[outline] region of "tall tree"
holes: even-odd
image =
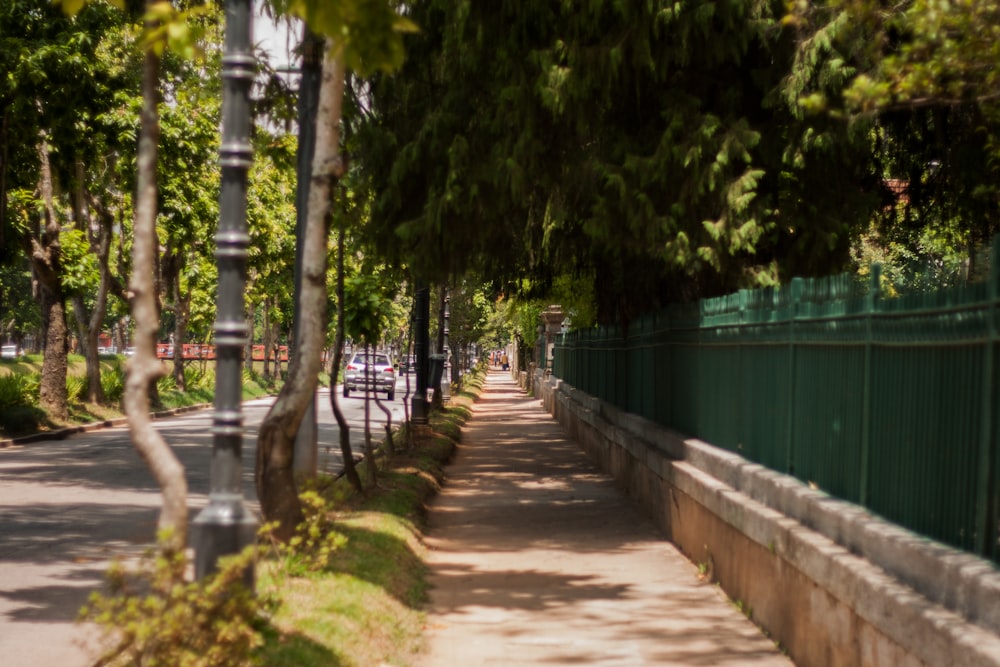
[[[37,282],[44,332],[44,354],[40,388],[40,407],[56,420],[65,420],[68,414],[66,379],[67,375],[68,331],[65,307],[65,298],[61,283],[61,257],[60,220],[54,202],[52,174],[49,157],[49,146],[46,133],[41,131],[38,138],[39,176],[38,192],[43,206],[41,216],[43,221],[27,241],[33,274]]]
[[[811,183],[786,177],[800,169],[787,155],[795,119],[775,95],[793,53],[786,30],[781,27],[782,4],[763,0],[632,3],[596,2],[585,6],[460,4],[426,0],[411,5],[411,15],[423,28],[407,42],[410,57],[400,74],[378,78],[363,94],[371,101],[360,131],[364,140],[360,157],[379,195],[373,217],[381,227],[380,250],[403,260],[431,279],[446,279],[478,264],[503,284],[515,276],[532,275],[534,287],[544,289],[558,274],[591,280],[599,320],[621,320],[668,299],[689,298],[742,285],[774,282],[782,269],[775,257],[794,253],[813,260],[837,250],[829,265],[847,261],[846,236],[839,227],[809,237],[800,231],[813,223],[787,224],[779,219]]]
[[[328,40],[321,82],[315,151],[309,193],[309,210],[302,252],[303,281],[299,298],[301,318],[295,348],[297,352],[290,365],[288,379],[260,428],[257,447],[256,486],[263,513],[267,520],[279,522],[275,534],[279,539],[288,540],[302,519],[302,510],[298,497],[292,466],[294,440],[309,400],[313,400],[321,366],[321,356],[326,328],[326,273],[328,220],[334,185],[345,171],[340,151],[339,125],[345,73],[344,58],[334,50],[332,41]]]
[[[366,72],[396,68],[402,60],[402,46],[398,31],[410,29],[410,22],[400,17],[388,3],[372,3],[359,0],[334,4],[301,0],[294,0],[283,7],[302,17],[312,31],[326,37],[317,119],[316,138],[301,261],[303,278],[299,296],[296,354],[288,370],[288,378],[260,428],[255,472],[258,494],[265,519],[279,523],[275,535],[281,539],[290,539],[302,515],[292,468],[295,437],[309,401],[313,401],[327,330],[326,309],[327,305],[326,272],[329,220],[334,187],[345,171],[345,161],[340,151],[340,127],[346,70]]]
[[[0,53],[9,74],[0,84],[0,114],[3,118],[0,230],[3,235],[18,243],[31,263],[42,320],[45,357],[42,384],[43,407],[56,419],[66,418],[66,358],[68,338],[67,299],[61,233],[71,220],[83,229],[92,221],[84,219],[88,194],[85,170],[99,158],[104,140],[100,119],[113,105],[112,96],[122,85],[102,48],[120,35],[121,18],[117,11],[107,6],[89,7],[71,20],[50,3],[39,0],[19,0],[0,7]],[[92,379],[96,373],[96,348],[87,367]],[[18,261],[8,254],[5,261]]]
[[[159,311],[157,307],[155,273],[158,242],[156,231],[157,203],[157,182],[156,173],[159,138],[159,114],[160,96],[159,77],[160,57],[165,45],[163,38],[164,23],[176,19],[171,8],[167,5],[167,13],[153,0],[148,0],[145,27],[148,41],[143,60],[142,97],[137,164],[133,253],[133,269],[129,285],[130,302],[135,322],[135,354],[130,360],[127,370],[124,404],[134,445],[149,466],[164,496],[158,527],[167,534],[166,548],[179,552],[185,548],[187,541],[187,486],[183,467],[170,447],[152,424],[149,397],[150,388],[163,373],[163,367],[156,356],[156,341],[159,330]]]
[[[904,267],[889,268],[889,277],[902,273],[904,282],[914,284],[912,265],[919,273],[934,265],[936,285],[953,278],[941,272],[950,254],[965,256],[966,273],[975,276],[977,258],[1000,227],[1000,194],[996,129],[1000,120],[998,58],[990,29],[1000,18],[1000,4],[993,0],[942,3],[927,0],[890,4],[869,0],[839,0],[828,3],[795,3],[787,20],[796,30],[796,60],[789,80],[801,106],[818,117],[870,128],[870,153],[878,171],[878,183],[869,189],[879,198],[875,242],[885,248],[883,256]]]
[[[185,390],[183,344],[189,341],[189,327],[192,305],[197,293],[214,294],[215,276],[213,246],[205,241],[214,237],[218,219],[219,177],[217,162],[220,126],[218,79],[218,53],[213,52],[210,57],[197,63],[176,63],[169,78],[172,99],[163,112],[158,173],[159,228],[163,251],[160,257],[159,296],[172,329],[173,351],[173,379],[179,390]],[[207,342],[208,326],[203,326],[203,342]],[[204,76],[206,67],[213,76]]]

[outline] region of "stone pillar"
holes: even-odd
[[[554,345],[556,337],[562,330],[562,326],[565,316],[559,305],[550,305],[541,315],[544,327],[545,346],[544,351],[545,356],[543,362],[546,376],[551,373],[554,354]]]

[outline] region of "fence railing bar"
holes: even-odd
[[[741,292],[697,305],[665,308],[632,323],[625,338],[620,326],[569,333],[557,343],[558,368],[575,387],[612,403],[791,474],[920,532],[996,560],[1000,559],[1000,386],[1000,276],[995,268],[990,283],[892,298],[881,295],[879,269],[874,266],[865,287],[843,276],[826,279],[797,279],[781,289]],[[1000,263],[1000,250],[995,242],[994,259]]]

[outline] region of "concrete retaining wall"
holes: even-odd
[[[802,667],[863,666],[1000,666],[1000,571],[992,563],[926,539],[876,517],[858,506],[833,498],[786,475],[776,473],[728,452],[663,428],[633,414],[625,413],[537,371],[532,383],[535,395],[601,468],[612,475],[693,562],[697,563]]]

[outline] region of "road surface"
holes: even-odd
[[[132,446],[126,426],[77,434],[64,440],[46,441],[0,449],[0,663],[7,667],[87,666],[87,653],[79,646],[92,632],[73,622],[90,592],[101,587],[111,557],[136,557],[153,544],[160,501],[158,486]],[[211,409],[158,420],[154,423],[185,465],[188,480],[190,518],[194,518],[207,501],[211,447]],[[243,444],[244,497],[251,511],[259,510],[252,478],[258,427],[274,399],[268,398],[243,403],[246,431]],[[328,389],[317,392],[317,416],[320,470],[329,473],[340,471],[339,433],[330,406]],[[338,398],[352,429],[352,446],[356,454],[363,451],[363,398]],[[405,380],[400,377],[391,407],[394,425],[402,422]],[[372,402],[371,411],[373,438],[379,442],[384,434],[385,415]]]

